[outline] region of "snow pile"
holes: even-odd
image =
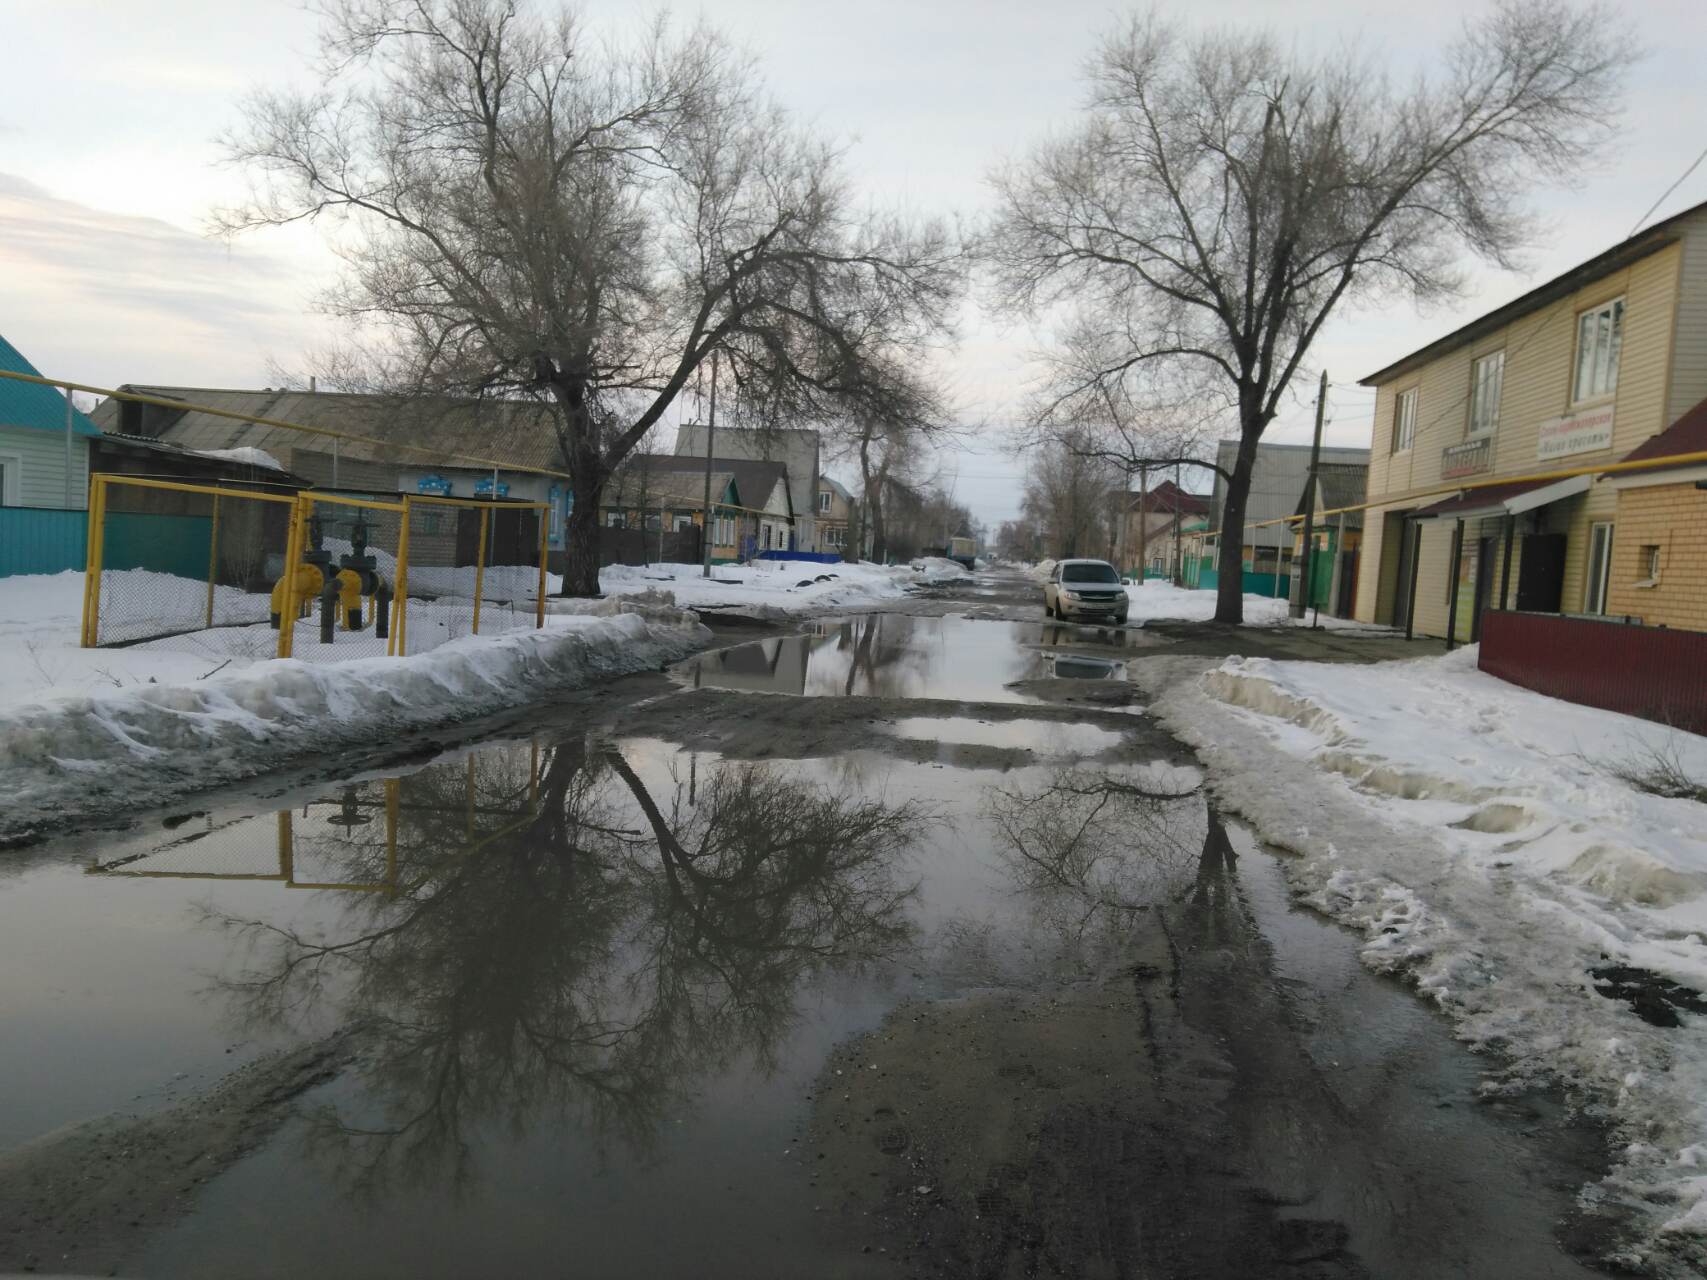
[[[761,617],[779,618],[864,605],[901,598],[913,587],[944,579],[931,577],[932,569],[903,566],[880,566],[869,562],[828,564],[810,561],[755,561],[745,565],[713,565],[710,578],[703,577],[702,566],[670,563],[641,566],[610,565],[600,570],[600,589],[606,596],[666,592],[676,605],[704,612],[730,610]],[[967,572],[955,564],[956,577]]]
[[[273,456],[256,447],[245,446],[226,449],[208,450],[189,450],[190,453],[207,458],[230,461],[278,471],[286,470]]]
[[[66,695],[0,709],[0,772],[8,802],[0,816],[0,840],[18,839],[63,820],[158,803],[177,795],[251,776],[302,758],[378,743],[400,733],[496,713],[555,690],[577,687],[595,679],[657,668],[706,646],[712,637],[691,614],[676,614],[673,623],[625,612],[614,616],[552,617],[546,629],[464,638],[410,658],[377,657],[325,665],[293,660],[268,660],[192,682],[155,683]]]
[[[1305,855],[1291,875],[1312,903],[1365,933],[1367,963],[1406,976],[1456,1019],[1461,1037],[1501,1056],[1490,1090],[1556,1081],[1610,1122],[1626,1143],[1608,1183],[1585,1194],[1629,1204],[1646,1234],[1620,1262],[1648,1266],[1660,1254],[1707,1262],[1707,1179],[1697,1165],[1707,1156],[1707,1018],[1680,1011],[1677,1026],[1649,1025],[1626,1002],[1597,992],[1593,970],[1620,964],[1699,991],[1707,990],[1707,808],[1694,801],[1650,795],[1618,779],[1616,770],[1659,749],[1697,779],[1707,779],[1707,740],[1624,716],[1549,699],[1481,674],[1472,648],[1439,659],[1360,666],[1231,658],[1207,670],[1200,661],[1157,657],[1134,673],[1153,693],[1152,709],[1209,764],[1221,802],[1248,818],[1267,840]]]
[[[1164,621],[1208,622],[1213,620],[1218,596],[1215,590],[1180,588],[1165,580],[1151,579],[1141,583],[1128,583],[1125,589],[1130,600],[1129,617],[1131,622]],[[1309,611],[1304,618],[1294,620],[1289,616],[1289,601],[1246,593],[1243,608],[1244,626],[1319,625],[1326,629],[1388,631],[1384,628]]]
[[[941,557],[928,556],[911,562],[910,567],[916,576],[916,581],[921,585],[936,585],[956,581],[969,580],[973,574],[961,563]]]

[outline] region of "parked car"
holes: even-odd
[[[1093,619],[1124,623],[1128,618],[1129,600],[1119,573],[1107,561],[1087,559],[1070,559],[1057,562],[1044,586],[1044,603],[1047,616],[1065,619]]]

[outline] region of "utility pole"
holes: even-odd
[[[715,425],[719,352],[714,350],[712,357],[712,370],[704,481],[704,494],[702,512],[702,577],[709,578],[711,571],[713,532],[713,517],[711,500],[712,478],[712,461],[714,453]]]
[[[1183,587],[1182,520],[1182,505],[1183,491],[1182,487],[1183,473],[1181,464],[1176,461],[1175,476],[1174,515],[1174,562],[1172,580],[1176,587]]]
[[[1147,469],[1141,465],[1139,469],[1140,481],[1140,500],[1138,508],[1138,557],[1137,580],[1140,586],[1144,585],[1147,565]]]
[[[1290,614],[1296,618],[1303,617],[1308,609],[1312,590],[1314,518],[1318,471],[1328,385],[1328,374],[1324,368],[1320,381],[1316,408],[1315,423],[1305,495],[1305,510],[1302,534],[1302,554],[1304,559],[1299,596],[1291,605]]]

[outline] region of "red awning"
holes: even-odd
[[[1518,514],[1588,491],[1592,478],[1585,475],[1556,481],[1538,480],[1513,482],[1469,489],[1421,508],[1411,514],[1413,519],[1453,518],[1461,519]]]

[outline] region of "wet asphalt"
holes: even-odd
[[[1599,1132],[1548,1095],[1483,1097],[1482,1064],[1412,992],[1360,968],[1355,938],[1291,902],[1283,860],[1219,810],[1192,756],[1145,717],[1129,669],[1158,652],[1250,652],[1366,661],[1413,652],[1394,639],[1226,632],[1211,627],[1083,628],[1046,623],[1029,581],[983,574],[970,584],[782,632],[753,630],[669,673],[615,681],[398,760],[266,780],[126,825],[0,854],[0,1073],[0,1269],[162,1276],[573,1276],[1564,1277],[1590,1274],[1617,1225],[1576,1203],[1605,1165]]]

